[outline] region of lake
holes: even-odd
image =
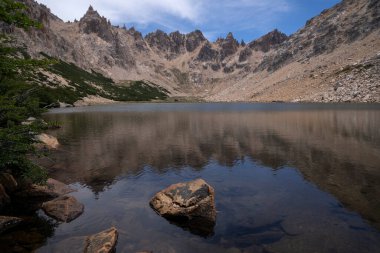
[[[55,109],[44,115],[45,119],[60,122],[63,128],[50,132],[60,140],[62,146],[41,161],[49,170],[51,177],[71,185],[79,191],[71,194],[85,205],[85,211],[80,217],[69,223],[58,223],[46,216],[40,211],[36,213],[30,226],[21,231],[28,234],[20,237],[18,230],[0,238],[0,247],[9,247],[7,240],[20,240],[19,244],[26,249],[36,248],[38,252],[76,252],[83,236],[94,234],[115,225],[119,232],[117,252],[136,252],[146,250],[156,252],[264,252],[289,253],[380,252],[380,105],[330,104],[287,104],[203,103],[189,104],[142,103],[138,104],[121,104],[76,108]],[[209,234],[200,234],[188,228],[174,224],[159,216],[148,205],[155,193],[174,183],[189,181],[198,178],[206,180],[215,190],[217,221],[215,226]]]

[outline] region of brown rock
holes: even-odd
[[[2,184],[5,189],[8,193],[12,193],[17,189],[18,185],[16,181],[12,175],[8,173],[1,173],[0,176],[0,184]]]
[[[46,202],[42,204],[42,208],[46,214],[58,220],[65,222],[69,222],[75,219],[80,216],[83,212],[84,208],[83,204],[79,203],[74,197],[70,196],[63,196],[58,198],[51,201]]]
[[[86,241],[86,245],[84,251],[86,253],[107,253],[112,252],[115,248],[117,241],[118,237],[118,233],[116,228],[113,227],[109,229],[101,232],[97,234],[87,237]]]
[[[17,197],[32,198],[51,199],[76,191],[67,185],[57,180],[50,178],[47,180],[47,184],[43,186],[34,184],[24,188],[23,190],[17,193]]]
[[[198,178],[197,180],[185,183],[180,183],[172,185],[156,194],[150,202],[153,209],[162,216],[168,218],[185,218],[189,220],[196,218],[201,218],[213,223],[215,223],[216,217],[216,213],[214,201],[214,189],[203,180]]]

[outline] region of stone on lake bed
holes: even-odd
[[[113,252],[115,248],[117,241],[118,237],[118,233],[116,228],[113,227],[111,228],[94,235],[88,236],[86,239],[86,245],[84,251],[86,253],[106,253]]]
[[[176,220],[174,221],[182,220],[186,221],[185,226],[189,228],[191,232],[198,233],[194,231],[195,227],[192,225],[201,226],[205,225],[208,229],[200,228],[200,233],[206,232],[206,234],[211,233],[216,220],[216,212],[214,200],[214,189],[202,179],[198,179],[193,181],[182,183],[174,184],[156,194],[150,202],[151,207],[160,215],[171,220]],[[182,227],[181,224],[176,224]]]
[[[60,221],[66,222],[70,222],[78,217],[83,213],[84,209],[84,205],[80,203],[72,196],[62,196],[58,198],[47,202],[42,203],[42,208],[47,215],[52,217]]]

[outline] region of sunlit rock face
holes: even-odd
[[[150,33],[144,37],[133,28],[114,26],[108,21],[109,17],[104,17],[91,7],[78,22],[64,22],[50,12],[49,8],[32,0],[23,0],[27,5],[29,14],[44,25],[43,29],[26,32],[12,27],[3,28],[14,35],[20,46],[28,45],[27,50],[32,57],[39,57],[41,52],[75,64],[89,71],[95,70],[117,81],[130,80],[147,80],[162,86],[170,91],[173,96],[184,95],[199,96],[211,101],[239,101],[243,100],[254,101],[315,101],[313,95],[322,91],[326,92],[333,88],[325,83],[336,81],[336,73],[342,68],[375,56],[380,50],[378,35],[380,19],[379,2],[374,0],[343,1],[306,22],[305,26],[289,36],[275,29],[259,38],[252,38],[251,42],[239,44],[232,32],[214,42],[206,39],[202,32],[198,30],[185,34],[176,31],[169,33],[159,30]],[[347,101],[364,102],[379,101],[379,91],[375,88],[377,92],[368,99],[355,93],[347,95]],[[365,92],[370,85],[366,83],[367,77],[358,75],[360,79],[356,81],[359,91]],[[279,86],[285,91],[278,94],[271,89],[278,90]],[[372,75],[375,82],[380,78],[376,75]],[[332,97],[332,102],[341,101]],[[294,90],[295,82],[300,83]],[[316,101],[327,101],[320,99]]]

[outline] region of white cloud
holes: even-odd
[[[115,22],[126,21],[140,23],[150,23],[159,21],[168,17],[186,20],[196,23],[198,19],[200,1],[184,0],[132,0],[115,0],[111,1],[99,0],[67,0],[63,1],[49,0],[36,0],[48,6],[52,11],[54,13],[65,21],[77,19],[83,16],[90,4],[102,15],[105,16]]]
[[[51,0],[36,0],[47,5],[52,11],[52,12],[65,21],[79,19],[83,16],[90,4],[103,16],[107,17],[114,24],[132,23],[140,27],[163,27],[169,30],[175,30],[188,31],[200,28],[214,40],[215,34],[226,33],[229,31],[240,31],[250,29],[261,31],[267,30],[272,27],[279,14],[289,11],[290,7],[287,0],[272,0],[270,1],[260,0],[153,0],[67,0],[63,1]]]

